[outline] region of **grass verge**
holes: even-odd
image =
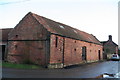
[[[2,62],[2,67],[14,68],[21,69],[42,69],[44,67],[41,66],[28,64],[15,64],[7,62]]]

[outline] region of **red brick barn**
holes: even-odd
[[[51,20],[41,16],[35,14],[30,12],[19,22],[9,35],[8,52],[8,56],[7,58],[9,62],[18,63],[33,63],[50,67],[51,68],[60,68],[71,65],[79,64],[85,62],[92,62],[100,60],[102,60],[102,48],[103,48],[99,40],[97,40],[95,36],[71,27],[67,25]]]

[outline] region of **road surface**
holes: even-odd
[[[120,68],[120,61],[105,61],[103,62],[99,62],[90,64],[86,64],[77,66],[73,66],[65,69],[36,69],[32,70],[28,69],[29,70],[21,69],[17,69],[5,68],[1,69],[3,70],[3,75],[2,73],[3,78],[94,78],[99,75],[105,73],[109,73],[113,74],[112,73],[114,74],[119,72],[119,69],[117,68]]]

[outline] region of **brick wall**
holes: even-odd
[[[10,43],[9,41],[9,45],[8,48],[9,46],[8,51],[9,51],[8,54],[8,61],[18,63],[27,63],[28,61],[32,63],[39,64],[45,64],[45,42],[43,41],[11,41]]]
[[[87,61],[87,62],[100,60],[99,59],[98,54],[98,50],[100,50],[101,51],[100,55],[101,53],[101,58],[102,60],[102,46],[90,43],[82,41],[70,39],[69,38],[65,38],[65,49],[64,58],[65,62],[64,60],[65,65],[69,65],[83,63],[82,56],[82,47],[85,46],[86,46],[86,53],[87,57],[86,55]]]
[[[108,42],[104,44],[104,51],[107,55],[108,54],[118,53],[118,46],[115,45],[115,43],[114,45],[112,41],[108,41]]]
[[[48,33],[46,29],[43,26],[42,28],[42,24],[39,24],[30,14],[27,16],[25,16],[13,30],[9,35],[9,40],[13,40],[8,42],[8,55],[7,60],[10,62],[20,63],[29,62],[29,61],[33,63],[42,65],[47,64],[45,63],[49,61],[46,61],[46,41]],[[20,40],[21,41],[16,41],[16,40]]]
[[[51,50],[50,53],[50,63],[62,63],[63,60],[64,62],[64,66],[66,66],[70,65],[83,63],[82,56],[82,47],[85,46],[86,46],[87,54],[87,62],[98,61],[99,59],[98,51],[100,50],[100,54],[101,60],[103,59],[102,54],[102,48],[104,48],[100,45],[95,44],[82,41],[72,39],[68,38],[64,38],[56,35],[51,35],[51,41],[50,45],[51,43],[50,50]],[[56,46],[56,37],[58,37],[58,39],[57,48]],[[63,53],[63,49],[64,47],[64,51]]]
[[[51,35],[50,44],[50,64],[58,63],[62,63],[63,59],[63,37],[58,36],[54,35]],[[58,39],[58,41],[56,41],[56,36]]]

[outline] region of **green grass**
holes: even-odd
[[[7,62],[2,62],[2,67],[14,68],[21,69],[40,69],[44,67],[36,65],[26,64],[15,64]],[[0,63],[0,65],[1,65],[1,64]]]

